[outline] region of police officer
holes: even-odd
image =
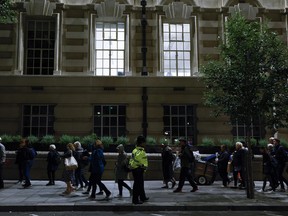
[[[144,173],[148,166],[148,162],[146,153],[144,148],[145,146],[146,140],[144,136],[138,136],[137,138],[136,145],[135,149],[132,152],[132,156],[129,162],[130,167],[132,171],[132,174],[134,179],[133,190],[132,203],[136,205],[145,202],[149,200],[148,196],[147,198],[146,196],[144,188]]]

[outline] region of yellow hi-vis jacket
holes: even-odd
[[[130,160],[129,163],[131,169],[141,168],[146,169],[148,166],[148,162],[146,153],[143,147],[141,147],[137,146],[132,152],[132,155]]]

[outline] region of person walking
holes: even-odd
[[[65,168],[65,164],[64,167],[62,175],[62,179],[66,184],[66,190],[60,195],[70,195],[75,189],[72,185],[73,179],[74,181],[74,176],[75,170],[69,169],[69,170]],[[72,156],[74,157],[76,156],[77,158],[77,155],[75,151],[75,147],[74,147],[73,143],[68,143],[66,147],[67,149],[64,154],[65,155],[61,155],[61,158],[64,158],[63,163],[65,163],[65,158],[68,158]]]
[[[129,192],[131,197],[132,195],[132,188],[123,181],[126,180],[128,175],[128,160],[126,152],[124,150],[124,146],[121,144],[117,146],[118,154],[117,161],[115,165],[115,178],[116,182],[118,185],[119,195],[118,193],[117,197],[120,198],[123,196],[123,187],[125,187]]]
[[[103,172],[104,172],[104,168],[106,163],[104,156],[103,149],[103,145],[101,141],[102,140],[96,140],[95,144],[94,145],[95,149],[94,149],[90,158],[90,167],[91,175],[90,179],[92,187],[92,189],[91,194],[89,198],[93,201],[96,197],[96,192],[97,186],[98,184],[100,188],[103,189],[106,195],[105,199],[109,199],[111,195],[111,193],[107,188],[101,181]]]
[[[22,186],[25,188],[27,188],[31,187],[31,178],[30,173],[33,163],[35,156],[36,158],[37,153],[32,146],[29,145],[27,140],[26,139],[22,139],[20,143],[20,148],[19,148],[17,153],[18,161],[21,165],[20,165],[23,170],[22,171],[24,175],[25,182]]]
[[[234,184],[234,188],[238,187],[237,186],[238,180],[240,183],[239,188],[245,188],[245,179],[244,174],[245,171],[244,166],[243,155],[245,150],[243,148],[243,144],[240,142],[236,142],[235,146],[235,150],[232,156],[232,161],[231,163],[233,167],[233,174]],[[239,178],[240,176],[240,180]]]
[[[229,177],[228,179],[228,174],[227,170],[228,164],[230,157],[230,155],[227,150],[227,146],[225,145],[221,145],[220,148],[220,152],[218,158],[219,159],[215,161],[217,164],[218,168],[218,172],[220,176],[222,179],[222,183],[224,187],[227,187],[230,182]]]
[[[195,158],[192,151],[190,146],[187,144],[187,140],[184,138],[179,138],[181,149],[179,156],[181,160],[181,167],[179,181],[178,186],[173,192],[175,193],[182,192],[182,189],[184,185],[185,180],[187,177],[187,179],[192,187],[192,188],[191,192],[195,192],[199,189],[198,188],[193,178],[193,169]]]
[[[274,138],[273,142],[274,148],[273,155],[275,159],[276,159],[278,163],[277,164],[277,168],[276,168],[278,180],[279,180],[280,186],[281,187],[280,192],[285,192],[285,188],[284,183],[288,186],[288,180],[283,177],[283,173],[286,161],[287,163],[288,161],[287,154],[284,148],[280,143],[280,140],[276,138]]]
[[[85,177],[83,178],[83,169],[84,167],[82,162],[83,156],[83,151],[84,151],[82,147],[80,142],[79,141],[75,141],[77,142],[74,142],[74,145],[77,157],[75,158],[78,164],[78,166],[76,170],[75,171],[75,182],[76,190],[84,190],[84,184],[83,180],[88,184],[87,179],[86,181]]]
[[[3,189],[4,187],[3,172],[3,167],[5,163],[6,159],[6,152],[5,147],[1,142],[2,142],[2,138],[0,137],[0,189]]]
[[[146,138],[143,136],[138,136],[136,142],[136,146],[134,150],[132,152],[132,156],[130,160],[129,159],[129,164],[131,169],[134,180],[133,187],[132,203],[136,205],[148,201],[149,199],[150,198],[146,197],[144,186],[144,173],[146,170],[148,166],[148,162],[146,153],[144,148],[146,143]]]
[[[260,152],[262,155],[263,178],[263,182],[262,187],[259,191],[258,189],[257,192],[265,192],[265,189],[267,181],[268,180],[270,184],[271,188],[270,192],[275,191],[277,183],[274,180],[273,176],[276,175],[275,169],[274,169],[272,160],[277,160],[271,156],[267,148],[263,147],[261,147],[260,150]],[[267,144],[270,145],[272,144]]]
[[[161,188],[169,188],[168,185],[169,182],[173,183],[172,184],[172,189],[175,187],[176,183],[176,182],[174,178],[173,163],[175,161],[176,157],[173,153],[171,148],[170,148],[168,144],[162,144],[162,154],[161,152],[162,160],[162,169],[164,186]]]
[[[47,155],[47,174],[49,181],[46,185],[46,186],[55,185],[55,172],[57,171],[60,161],[60,156],[56,149],[56,146],[53,144],[52,143],[49,147],[49,151]]]

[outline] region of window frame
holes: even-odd
[[[166,138],[170,139],[173,143],[175,143],[179,137],[183,137],[187,138],[187,140],[193,143],[196,143],[197,139],[197,122],[196,105],[194,104],[165,104],[161,107],[163,107],[163,132]],[[185,132],[184,133],[180,133],[180,127],[185,128]],[[165,113],[165,107],[169,108],[169,114]],[[178,121],[178,125],[176,127],[173,121],[175,122]],[[183,121],[184,119],[184,124],[179,124],[179,122]],[[177,128],[177,134],[175,134],[175,128]],[[167,123],[166,125],[165,121],[169,121],[168,125]],[[189,127],[192,131],[188,131]],[[185,112],[183,115],[183,108]],[[189,111],[193,113],[188,113]]]
[[[266,132],[264,124],[262,122],[261,117],[257,117],[257,118],[256,122],[251,119],[251,123],[250,128],[251,126],[251,133],[249,136],[253,139],[254,139],[258,141],[264,138]],[[233,121],[231,121],[232,129],[231,133],[233,137],[233,138],[238,140],[240,139],[244,139],[247,135],[246,127],[244,123],[239,123],[237,119]],[[258,129],[258,133],[257,131]],[[244,132],[241,132],[242,131]]]
[[[101,137],[106,136],[112,137],[114,141],[116,141],[118,137],[125,136],[127,135],[127,105],[125,104],[94,104],[93,107],[93,132],[97,134],[97,136]],[[116,108],[116,114],[111,111],[113,107]],[[95,121],[99,116],[100,123]],[[100,111],[102,113],[96,113],[97,111],[99,112]],[[120,124],[118,124],[122,121],[125,121]],[[114,131],[115,134],[113,134],[113,129]],[[109,131],[107,135],[107,130]]]
[[[54,133],[55,113],[55,104],[23,104],[22,107],[22,122],[21,127],[22,131],[22,135],[26,137],[27,136],[33,135],[39,137],[41,137],[45,135],[53,135]],[[45,117],[46,122],[44,126],[42,125],[41,124],[41,120],[42,122]],[[46,113],[41,113],[45,107],[46,107]],[[27,110],[25,109],[30,109],[30,112],[26,114]],[[29,129],[29,133],[25,133],[26,127],[28,131]],[[38,114],[36,113],[35,109],[39,109]],[[38,124],[34,126],[36,119]],[[29,118],[29,124],[27,121],[27,118]],[[37,134],[36,132],[32,130],[37,130]],[[42,133],[41,134],[41,130],[42,128]]]
[[[90,40],[92,49],[91,47],[90,67],[92,72],[94,76],[124,76],[131,75],[131,72],[129,72],[129,20],[129,16],[130,15],[126,14],[121,18],[109,18],[104,19],[100,17],[98,17],[94,14],[92,14],[91,23],[92,27],[91,30],[91,38]],[[114,75],[111,75],[111,68],[109,68],[109,75],[97,74],[97,66],[96,45],[96,24],[97,22],[108,23],[124,23],[124,46],[123,53],[124,51],[123,64],[123,73],[118,73]]]
[[[57,26],[57,22],[55,17],[43,17],[39,18],[34,16],[27,16],[24,22],[24,65],[23,75],[34,75],[32,76],[46,75],[50,76],[54,74],[55,66],[55,54],[56,50],[55,46],[57,42],[57,32],[56,30]],[[34,29],[33,33],[34,38],[31,38],[29,26],[33,21],[34,25]],[[48,33],[47,37],[43,37],[45,31],[43,23],[48,23]],[[42,28],[41,31],[37,31],[39,26],[39,22]],[[37,43],[40,47],[35,47]],[[47,47],[43,47],[46,43]],[[41,36],[40,37],[39,32],[41,32]],[[30,64],[34,64],[31,67]]]
[[[192,44],[191,37],[191,23],[179,23],[163,22],[162,25],[162,50],[163,56],[162,61],[164,77],[165,76],[179,77],[184,76],[191,76],[191,56],[192,58],[191,51]],[[169,44],[169,49],[166,49],[165,43]],[[166,68],[166,60],[170,66]],[[184,30],[189,26],[188,33]],[[167,75],[166,69],[170,72],[170,75]],[[185,43],[189,43],[189,47],[185,46]],[[173,62],[175,58],[175,67],[173,67]],[[189,37],[185,37],[184,34],[189,34]],[[171,71],[175,70],[175,76]],[[189,66],[186,65],[185,62],[188,62]],[[174,52],[175,56],[171,56]],[[169,56],[166,59],[165,55]],[[182,68],[180,62],[182,61]],[[168,38],[165,36],[167,34]],[[182,48],[180,47],[182,43]],[[189,54],[187,59],[187,54]],[[183,70],[183,72],[180,71]],[[181,57],[182,54],[182,59]]]

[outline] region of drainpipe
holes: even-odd
[[[141,21],[142,31],[142,46],[141,50],[142,54],[142,69],[141,76],[146,76],[148,75],[146,63],[146,56],[147,52],[146,41],[146,28],[147,24],[146,13],[146,7],[147,3],[146,0],[141,0],[142,10],[142,17]],[[147,135],[147,130],[148,126],[147,119],[147,103],[148,99],[147,92],[147,87],[143,87],[142,90],[142,110],[143,114],[142,121],[142,130],[143,130],[142,134],[145,138]]]

